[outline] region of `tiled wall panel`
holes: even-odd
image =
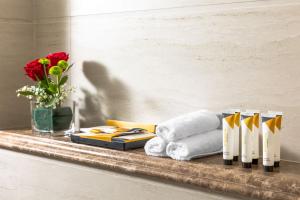
[[[61,49],[70,51],[75,66],[73,70],[73,83],[77,85],[80,101],[82,122],[85,126],[97,124],[107,118],[152,122],[160,122],[174,116],[199,109],[205,108],[217,111],[232,107],[280,110],[285,113],[282,140],[282,155],[284,159],[300,161],[299,131],[300,109],[300,80],[298,76],[300,72],[299,52],[300,48],[300,2],[291,0],[255,1],[218,1],[209,4],[204,1],[179,1],[148,5],[146,0],[133,7],[107,5],[101,8],[98,1],[90,1],[80,7],[79,1],[74,0],[67,3],[67,13],[55,16],[43,14],[37,21],[37,49],[44,53]],[[50,6],[55,7],[55,3]]]

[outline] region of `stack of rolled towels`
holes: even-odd
[[[164,157],[168,156],[174,159],[179,160],[192,160],[190,159],[221,153],[222,151],[222,139],[221,120],[221,116],[215,113],[204,110],[191,113],[171,119],[158,125],[156,129],[157,137],[153,138],[146,143],[145,147],[145,151],[147,155]]]

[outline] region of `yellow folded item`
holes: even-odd
[[[93,133],[89,132],[91,133],[80,133],[80,137],[83,138],[95,139],[104,141],[111,142],[113,137],[114,137],[118,136],[122,134],[122,132],[108,133]]]
[[[82,133],[79,134],[81,138],[95,139],[108,142],[112,142],[113,138],[127,142],[132,142],[141,140],[150,139],[155,136],[155,130],[156,126],[152,124],[129,122],[114,120],[107,120],[106,122],[106,126],[101,126],[89,128],[85,128],[86,130]],[[146,132],[127,135],[121,135],[125,132],[129,131],[135,128],[136,128],[144,129],[145,131]]]
[[[155,133],[156,125],[152,124],[140,123],[132,122],[128,122],[116,120],[107,120],[106,123],[106,125],[111,126],[115,126],[121,128],[130,129],[135,128],[139,128],[144,129],[149,132],[154,133]]]
[[[104,141],[111,142],[113,137],[119,136],[123,133],[127,131],[128,131],[128,129],[116,127],[113,128],[115,129],[112,129],[113,127],[110,128],[115,132],[106,132],[104,131],[106,127],[104,125],[103,128],[100,126],[98,127],[92,128],[88,131],[90,132],[82,133],[80,133],[80,137],[85,138],[96,139]]]
[[[104,133],[106,134],[118,132],[124,132],[130,130],[125,128],[114,127],[114,129],[111,128],[109,131],[104,129],[105,128],[101,128],[101,125],[100,127],[96,127],[89,130],[89,132],[94,133]]]
[[[114,133],[109,133],[111,134],[103,133],[81,133],[78,135],[82,138],[94,139],[108,142],[112,142],[113,139],[125,141],[123,142],[133,142],[141,140],[151,139],[151,138],[155,137],[155,134],[153,133],[137,133],[135,134],[122,136],[122,133],[124,132],[118,132]]]
[[[126,143],[131,142],[135,142],[143,140],[147,140],[152,138],[156,136],[154,135],[156,134],[152,133],[146,132],[148,133],[141,133],[130,135],[124,136],[120,136],[114,137],[114,140],[119,140],[120,142],[120,140]]]

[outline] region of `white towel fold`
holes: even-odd
[[[189,137],[178,141],[176,142],[170,142],[167,146],[166,151],[167,155],[174,159],[179,160],[189,160],[193,158],[203,157],[206,156],[215,154],[223,152],[222,151],[222,130],[215,130],[210,132],[194,135]]]
[[[215,113],[207,111],[199,111],[180,116],[169,120],[158,125],[156,131],[157,135],[162,138],[166,141],[168,142],[175,141],[188,137],[195,134],[198,134],[210,131],[217,129],[220,125],[220,120]]]
[[[148,141],[147,142],[144,147],[145,151],[147,155],[155,156],[159,156],[163,157],[167,156],[166,153],[166,149],[167,143],[162,138],[158,137],[154,137]]]

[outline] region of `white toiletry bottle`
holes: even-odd
[[[259,137],[261,130],[261,126],[260,122],[261,120],[260,111],[258,110],[247,110],[245,111],[253,114],[253,129],[252,134],[252,164],[258,165],[259,153]]]
[[[233,112],[224,112],[223,115],[223,121],[222,119],[223,127],[223,155],[224,165],[232,165],[233,159],[233,152],[234,134],[234,125],[235,113]]]
[[[240,146],[240,109],[231,109],[229,110],[235,113],[235,118],[234,122],[235,120],[234,129],[234,140],[233,144],[234,142],[233,153],[233,161],[238,161]]]
[[[242,135],[241,133],[242,139],[242,154],[241,152],[242,158],[242,164],[243,168],[251,168],[252,166],[252,144],[253,118],[253,113],[243,112],[241,114],[241,129]]]
[[[269,111],[268,113],[275,115],[276,115],[275,122],[275,126],[274,143],[274,167],[279,167],[280,165],[280,155],[281,143],[280,139],[281,135],[282,119],[283,113],[278,111]]]
[[[273,171],[274,163],[274,144],[275,124],[275,119],[276,115],[272,114],[262,114],[262,124],[263,144],[263,162],[264,170],[267,172],[271,172]]]

